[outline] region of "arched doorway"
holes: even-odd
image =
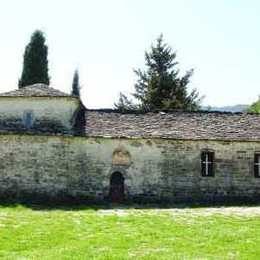
[[[110,188],[109,197],[111,201],[111,202],[118,203],[122,202],[124,199],[124,179],[123,175],[119,172],[115,172],[111,175],[110,182]]]

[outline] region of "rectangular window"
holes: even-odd
[[[213,177],[214,175],[214,152],[208,151],[203,151],[201,154],[201,173],[203,177]]]
[[[256,178],[260,178],[260,153],[255,153],[254,158],[254,175]]]
[[[31,128],[33,124],[33,112],[31,111],[25,111],[24,114],[23,118],[24,124],[26,128]]]

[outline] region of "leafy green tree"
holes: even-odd
[[[72,86],[71,95],[75,96],[80,97],[80,88],[79,79],[79,75],[78,70],[75,70],[73,78]]]
[[[145,52],[145,61],[146,69],[144,70],[138,69],[134,71],[137,76],[137,81],[135,85],[135,92],[133,95],[138,102],[138,108],[143,111],[166,110],[182,109],[183,110],[198,110],[201,99],[198,94],[198,93],[194,88],[189,94],[187,87],[190,81],[190,77],[193,75],[193,70],[186,72],[184,76],[179,76],[179,70],[175,67],[179,64],[176,61],[176,53],[163,41],[163,37],[161,34],[155,43],[157,44],[151,46],[151,50],[149,52]],[[126,108],[129,107],[129,101],[126,96],[124,99],[124,103],[121,102],[121,110],[122,108],[122,104],[127,104]]]
[[[19,88],[37,83],[43,83],[49,85],[50,79],[48,73],[48,48],[45,42],[46,40],[43,32],[37,29],[32,35],[29,44],[26,46],[24,54],[23,67],[21,78],[19,80]]]
[[[257,101],[251,104],[249,107],[247,111],[251,113],[260,113],[260,96],[259,96]]]

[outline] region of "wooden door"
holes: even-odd
[[[114,173],[113,173],[110,179],[110,198],[111,202],[115,203],[119,203],[123,202],[124,198],[124,178],[120,172],[116,172]]]

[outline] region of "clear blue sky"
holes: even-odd
[[[49,0],[41,1],[29,0],[21,1],[10,0],[1,2],[0,17],[1,38],[0,47],[0,91],[15,89],[22,69],[22,58],[25,46],[29,41],[31,33],[36,29],[42,29],[46,34],[49,50],[51,85],[69,93],[74,69],[78,67],[80,74],[80,79],[83,86],[83,100],[87,107],[111,107],[117,98],[120,91],[127,93],[133,92],[135,77],[132,69],[144,66],[144,51],[148,49],[160,33],[164,34],[165,39],[177,52],[177,56],[182,72],[193,67],[195,71],[190,88],[196,87],[202,95],[206,95],[203,104],[215,106],[230,105],[241,103],[250,103],[256,99],[260,93],[260,1],[254,0],[220,0],[216,1],[196,0],[60,0]]]

